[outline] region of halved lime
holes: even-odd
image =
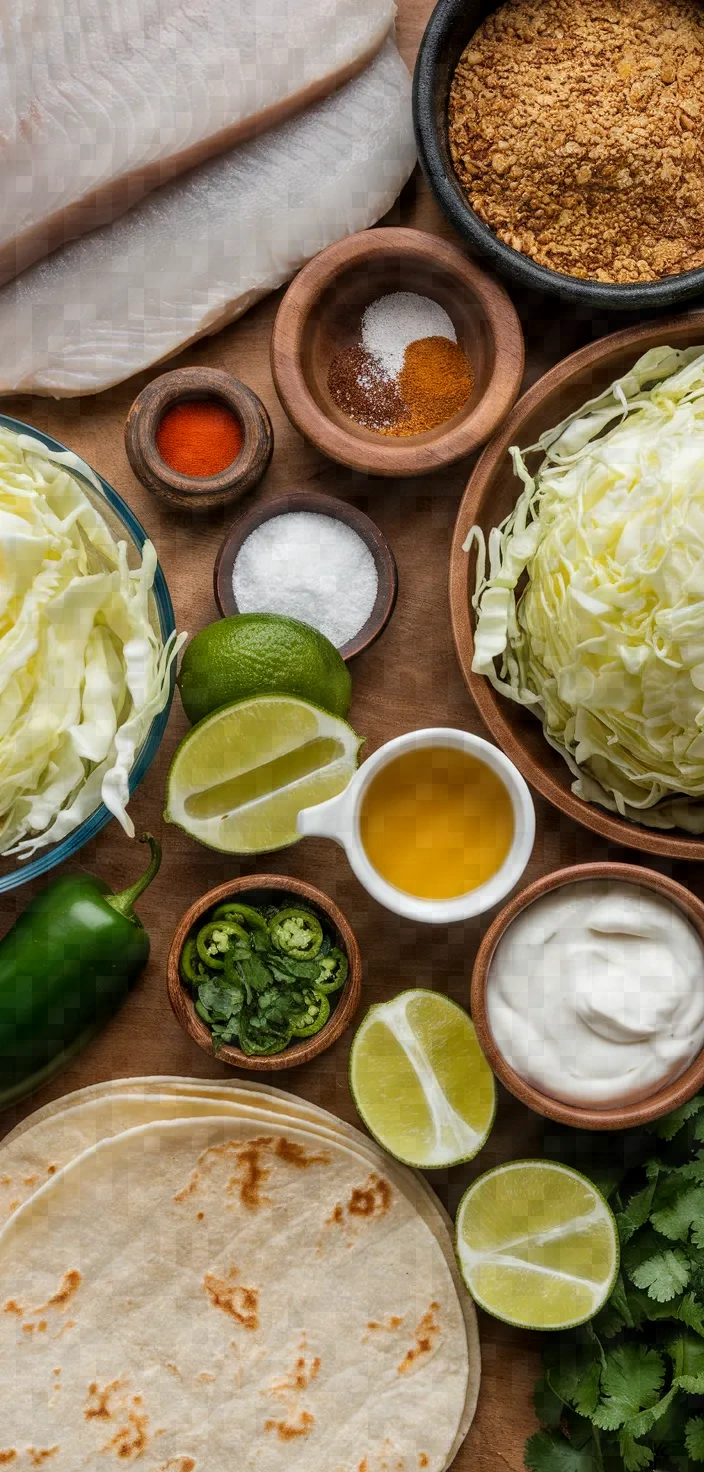
[[[372,1007],[355,1035],[350,1056],[350,1087],[358,1110],[368,1129],[385,1149],[407,1164],[426,1169],[452,1165],[475,1157],[489,1135],[496,1111],[496,1088],[494,1077],[478,1045],[474,1025],[462,1008],[440,993],[417,988],[402,993],[389,1002]]]
[[[526,1160],[503,1165],[477,1178],[462,1198],[456,1220],[457,1255],[466,1284],[478,1305],[494,1316],[516,1326],[543,1330],[568,1328],[588,1321],[604,1305],[614,1286],[619,1264],[619,1243],[614,1217],[605,1199],[589,1180],[571,1168],[544,1160]]]
[[[299,811],[333,797],[345,789],[357,766],[361,740],[346,722],[303,700],[284,695],[271,695],[240,701],[216,711],[193,728],[178,746],[168,776],[165,818],[207,846],[228,853],[246,854],[276,850],[299,840],[295,822]]]

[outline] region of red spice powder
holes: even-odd
[[[159,453],[170,468],[184,475],[194,477],[212,477],[231,465],[241,451],[243,440],[240,424],[229,408],[215,400],[204,399],[179,401],[164,413],[158,427],[156,441]]]

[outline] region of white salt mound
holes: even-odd
[[[444,337],[456,343],[456,332],[450,317],[443,307],[429,298],[411,292],[397,292],[380,297],[366,308],[362,320],[362,345],[378,362],[389,377],[397,379],[402,370],[406,348],[414,341],[430,337]]]
[[[240,612],[269,612],[296,618],[317,628],[338,648],[355,636],[370,616],[377,596],[378,580],[375,564],[370,550],[356,532],[335,517],[309,512],[292,512],[270,519],[255,529],[245,541],[236,559],[233,571],[233,592]]]

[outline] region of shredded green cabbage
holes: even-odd
[[[572,792],[644,825],[704,831],[704,348],[681,351],[663,346],[644,354],[629,372],[523,452],[514,446],[510,453],[523,490],[511,515],[485,539],[480,527],[471,529],[464,548],[477,547],[476,587],[472,605],[476,612],[474,670],[486,676],[502,694],[535,710],[550,744],[563,756],[575,778]],[[532,477],[524,459],[540,450],[544,458]]]
[[[152,721],[168,701],[171,667],[185,635],[163,645],[149,618],[149,598],[157,563],[152,543],[145,543],[140,568],[129,569],[126,542],[118,542],[71,470],[100,491],[100,484],[88,466],[70,452],[54,453],[36,440],[0,427],[0,853],[26,859],[39,849],[62,840],[104,802],[131,837],[135,831],[127,812],[130,773]]]

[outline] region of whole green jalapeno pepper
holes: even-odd
[[[144,875],[125,891],[114,895],[104,881],[86,874],[61,875],[36,895],[0,943],[0,1109],[38,1089],[68,1063],[118,1009],[147,962],[150,949],[149,937],[132,907],[154,878],[161,864],[161,846],[149,835],[144,835],[151,848],[151,860]]]

